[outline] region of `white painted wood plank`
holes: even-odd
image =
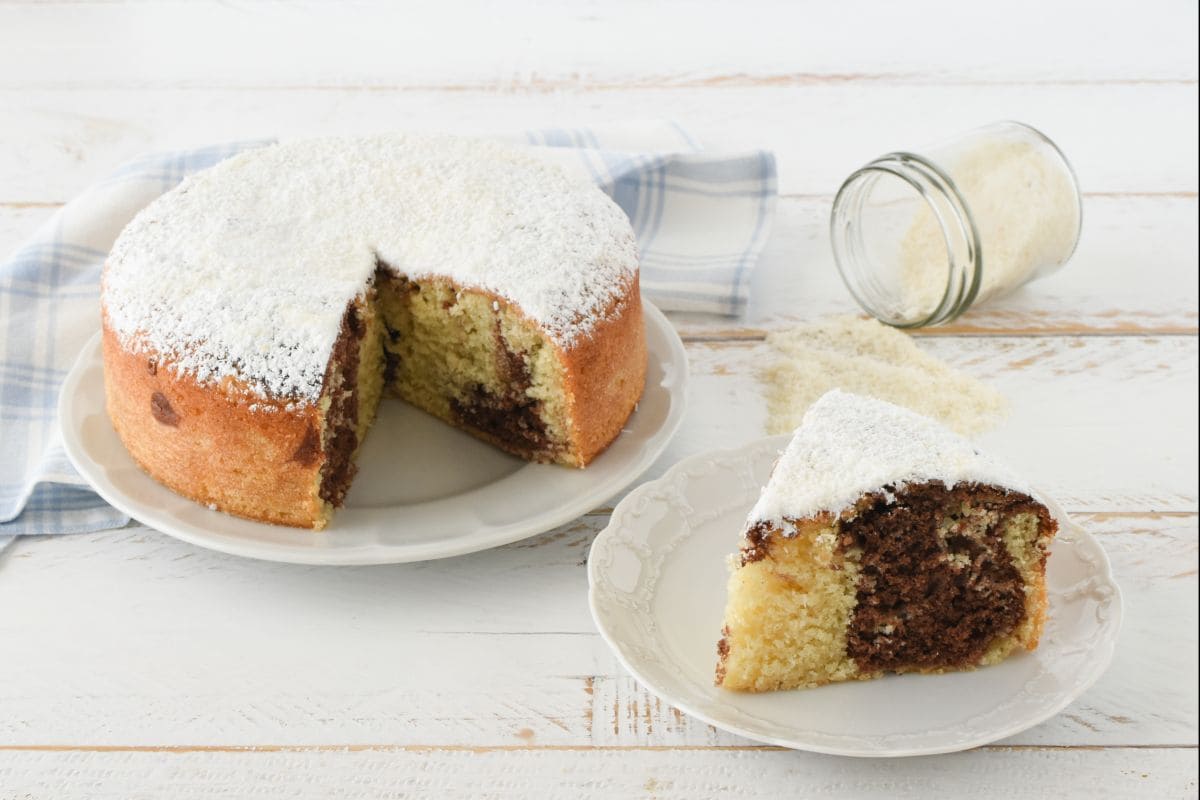
[[[1085,199],[1083,235],[1073,260],[1056,274],[1028,285],[1016,294],[977,308],[939,332],[1031,332],[1054,333],[1159,331],[1164,332],[1195,332],[1197,324],[1199,257],[1196,197],[1090,196]],[[837,313],[862,313],[842,283],[833,258],[828,232],[831,198],[783,198],[778,205],[774,231],[753,276],[751,303],[746,317],[737,320],[701,315],[674,318],[683,335],[745,335],[748,329],[783,327],[792,322]]]
[[[142,800],[148,798],[370,798],[567,798],[643,797],[660,799],[820,797],[889,798],[967,797],[1024,798],[1158,798],[1195,796],[1197,755],[1195,749],[1053,750],[987,750],[944,756],[893,761],[837,758],[775,750],[727,751],[576,751],[533,750],[486,751],[384,750],[245,752],[0,752],[0,782],[12,788],[5,797]]]
[[[0,201],[64,201],[123,161],[149,150],[173,149],[241,138],[358,133],[402,129],[481,133],[656,118],[676,119],[714,149],[766,148],[777,153],[782,193],[831,196],[849,173],[878,155],[902,147],[916,147],[1000,118],[1020,119],[1040,127],[1060,144],[1075,165],[1085,192],[1197,192],[1197,87],[1173,84],[1047,85],[893,85],[849,84],[739,89],[688,88],[516,94],[477,91],[315,90],[102,90],[90,91],[0,90],[0,130],[8,145],[0,151]]]
[[[997,387],[1012,403],[1011,415],[1000,427],[980,438],[981,443],[1073,510],[1149,510],[1194,512],[1197,508],[1197,340],[1193,337],[919,337],[918,344],[933,355]],[[766,431],[765,401],[756,376],[771,355],[764,344],[719,342],[689,346],[693,380],[688,419],[668,450],[651,471],[652,476],[687,455],[718,448],[738,446]]]
[[[1122,332],[1181,333],[1197,331],[1197,202],[1195,197],[1092,196],[1085,203],[1086,228],[1079,250],[1069,266],[1050,278],[1030,285],[1018,294],[977,309],[936,333],[1053,333]],[[791,198],[779,202],[774,232],[754,275],[751,303],[747,314],[738,319],[708,315],[673,315],[684,337],[748,337],[798,321],[835,313],[861,313],[837,275],[827,234],[830,198]],[[39,224],[54,211],[53,207],[0,207],[0,258],[6,255],[33,234]]]
[[[1120,511],[1132,506],[1163,511],[1195,511],[1197,507],[1197,387],[1197,344],[1194,338],[1075,339],[998,342],[994,348],[982,340],[935,340],[921,345],[930,352],[997,386],[1012,402],[1012,415],[1000,428],[980,437],[980,444],[1020,467],[1033,481],[1071,507]]]
[[[312,3],[288,4],[202,2],[124,3],[97,5],[13,3],[0,6],[0,81],[10,86],[263,86],[314,85],[497,86],[542,89],[619,83],[792,81],[861,78],[901,81],[958,80],[995,81],[1196,80],[1196,6],[1172,1],[1106,4],[1083,15],[1075,4],[1020,0],[996,6],[950,6],[936,0],[914,0],[901,6],[805,2],[638,3],[633,0],[583,5],[534,1],[504,6],[473,0],[421,5]]]
[[[595,632],[587,610],[584,554],[606,517],[598,515],[531,541],[476,555],[427,564],[371,568],[308,568],[249,561],[199,549],[144,529],[18,541],[0,559],[0,607],[20,610],[0,620],[0,745],[79,746],[452,745],[487,746],[740,746],[748,743],[689,718],[649,694],[624,672]],[[1009,745],[1196,745],[1196,626],[1179,623],[1196,617],[1197,517],[1108,516],[1082,518],[1102,539],[1126,596],[1127,621],[1114,665],[1100,683],[1058,717],[1008,741]]]
[[[586,741],[584,677],[609,670],[607,650],[591,630],[586,604],[584,556],[602,517],[588,519],[535,541],[448,561],[395,567],[352,569],[288,567],[227,557],[187,546],[145,529],[14,543],[0,559],[0,596],[22,612],[0,618],[0,673],[14,679],[0,682],[0,743],[126,742],[139,744],[389,742],[454,744]]]

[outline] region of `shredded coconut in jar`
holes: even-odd
[[[1026,135],[1010,135],[1003,125],[996,135],[975,137],[939,151],[934,161],[949,174],[966,203],[975,222],[982,253],[982,281],[975,305],[1017,289],[1042,269],[1060,265],[1070,257],[1078,237],[1080,216],[1077,188],[1059,153],[1046,142],[1031,139]],[[946,290],[947,248],[945,236],[930,206],[922,203],[900,246],[900,301],[903,315],[912,319],[926,318],[938,307]]]
[[[961,435],[975,435],[996,426],[1007,414],[1008,402],[999,392],[922,351],[907,334],[873,320],[840,315],[767,335],[766,341],[773,357],[760,375],[767,388],[768,433],[777,434],[793,432],[810,405],[832,388],[872,396],[910,409],[939,421]]]

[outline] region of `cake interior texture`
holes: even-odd
[[[583,457],[570,441],[565,375],[562,363],[544,333],[515,309],[489,293],[460,289],[449,280],[432,278],[419,283],[381,267],[368,291],[347,308],[327,373],[320,403],[323,425],[313,455],[323,455],[318,490],[326,521],[343,501],[355,473],[355,459],[383,396],[391,394],[509,453],[531,461],[583,466]]]
[[[730,578],[725,624],[718,647],[717,683],[731,690],[760,691],[817,686],[835,681],[876,678],[886,673],[941,672],[995,664],[1020,648],[1032,650],[1037,645],[1046,613],[1045,560],[1057,524],[1044,506],[1026,494],[992,485],[962,483],[949,487],[936,479],[866,495],[848,512],[788,521],[789,531],[763,521],[748,530]]]

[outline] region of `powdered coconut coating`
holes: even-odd
[[[774,469],[771,478],[749,516],[750,524],[766,520],[788,533],[794,532],[787,520],[805,519],[827,512],[837,515],[852,507],[864,494],[878,492],[889,498],[907,484],[941,480],[948,488],[963,482],[986,483],[1037,497],[1034,491],[1001,466],[982,454],[969,442],[934,421],[899,406],[868,397],[832,389],[812,405]]]
[[[588,332],[614,299],[627,290],[637,270],[636,244],[627,217],[601,190],[521,151],[492,142],[443,136],[392,135],[357,139],[323,139],[289,142],[245,153],[193,176],[140,212],[117,239],[105,268],[103,301],[108,323],[130,350],[148,347],[173,359],[175,368],[204,382],[234,375],[261,395],[316,402],[346,305],[364,290],[380,262],[411,278],[446,276],[464,287],[489,291],[513,303],[563,349]]]

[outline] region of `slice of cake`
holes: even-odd
[[[889,672],[940,672],[996,664],[1019,648],[1035,649],[1046,617],[1045,561],[1058,523],[1032,490],[959,437],[933,421],[890,403],[834,390],[821,397],[807,413],[748,518],[739,554],[734,557],[715,683],[732,690],[761,691],[816,686],[835,681],[875,678]]]

